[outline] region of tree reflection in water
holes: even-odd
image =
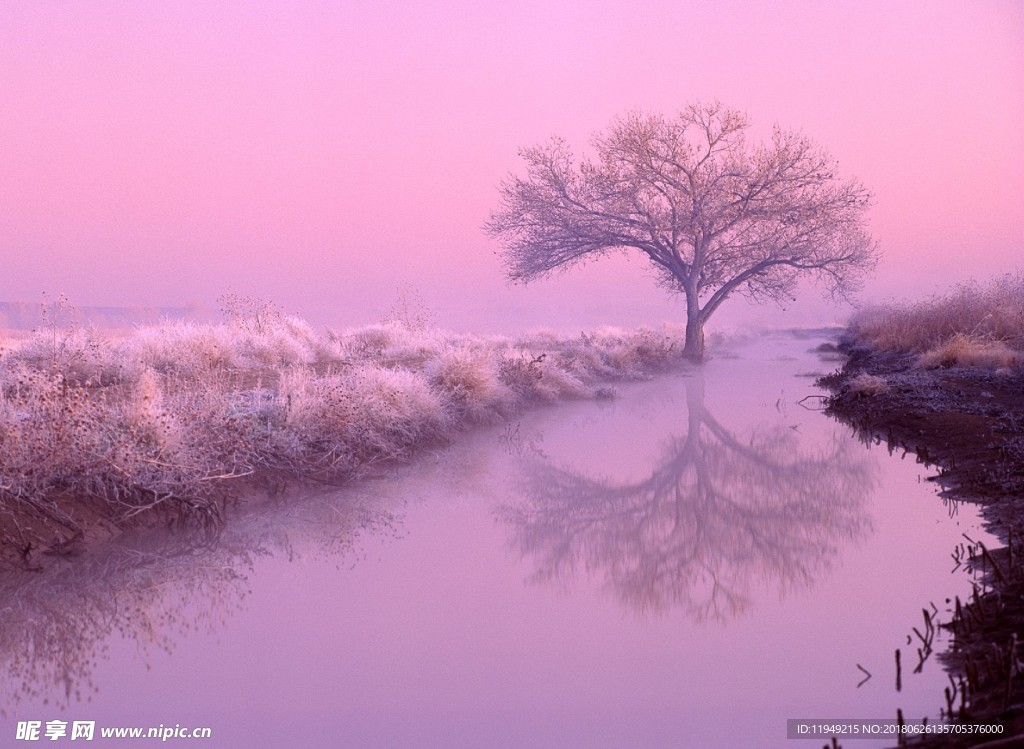
[[[703,377],[698,373],[685,381],[689,425],[685,436],[668,439],[661,461],[642,480],[622,482],[600,479],[538,459],[527,466],[523,480],[523,501],[502,508],[502,515],[513,527],[513,546],[536,563],[535,581],[565,584],[581,570],[597,578],[626,606],[642,613],[663,613],[679,607],[697,621],[732,618],[748,609],[756,587],[777,587],[780,594],[812,584],[829,572],[843,543],[866,537],[872,526],[864,505],[877,483],[873,465],[858,443],[838,435],[811,445],[795,430],[784,425],[752,428],[742,436],[722,425],[705,406]]]
[[[5,708],[40,699],[59,708],[90,700],[99,687],[93,682],[97,665],[107,657],[108,643],[115,633],[136,644],[139,654],[148,663],[155,652],[171,652],[182,638],[194,632],[217,633],[244,604],[250,588],[249,577],[260,557],[276,556],[291,560],[309,555],[339,559],[349,554],[360,534],[395,534],[396,516],[350,493],[330,493],[304,498],[300,503],[290,493],[230,521],[222,533],[212,536],[204,532],[148,533],[97,552],[69,560],[54,560],[42,573],[10,570],[0,575],[0,716],[6,717]]]
[[[97,689],[92,677],[97,664],[107,656],[107,639],[115,632],[136,641],[144,655],[154,650],[170,652],[178,635],[191,628],[216,628],[244,598],[247,582],[243,570],[257,552],[246,552],[225,564],[221,561],[226,550],[215,552],[211,539],[193,535],[165,537],[159,546],[134,547],[124,544],[103,554],[55,564],[42,573],[28,575],[12,571],[0,577],[0,592],[5,603],[0,615],[0,671],[3,675],[0,697],[10,706],[27,699],[45,699],[61,708],[89,699]],[[197,608],[180,605],[186,599],[206,602]],[[178,592],[168,596],[170,585]]]

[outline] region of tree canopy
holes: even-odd
[[[830,293],[847,296],[876,262],[877,248],[866,229],[865,215],[872,196],[858,181],[840,179],[833,158],[802,134],[776,127],[769,142],[747,145],[748,117],[715,103],[690,105],[672,120],[660,115],[634,113],[616,119],[607,131],[593,137],[593,157],[577,159],[562,138],[520,151],[526,163],[526,176],[510,176],[500,186],[501,203],[484,228],[502,242],[509,279],[525,283],[613,252],[640,251],[654,264],[660,283],[670,291],[685,294],[687,305],[686,356],[703,359],[703,325],[729,296],[737,291],[755,300],[783,302],[792,298],[801,276],[823,282]]]

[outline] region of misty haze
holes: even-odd
[[[1015,1],[824,5],[810,1],[563,4],[229,2],[221,4],[40,1],[0,7],[0,254],[0,745],[82,741],[113,747],[163,742],[221,747],[620,747],[951,746],[1024,741],[1024,400],[1024,129],[1024,12]]]

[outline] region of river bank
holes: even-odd
[[[894,716],[899,708],[911,723],[937,714],[947,674],[933,656],[916,673],[909,649],[901,690],[891,677],[892,652],[919,628],[921,608],[951,592],[967,599],[971,576],[948,573],[948,553],[964,532],[991,545],[968,506],[953,521],[916,466],[863,447],[844,425],[800,405],[818,391],[811,379],[835,367],[835,357],[812,350],[837,331],[782,331],[719,343],[705,366],[672,368],[659,376],[615,383],[616,396],[524,408],[508,421],[469,428],[450,441],[383,465],[337,491],[294,492],[261,502],[243,496],[213,538],[180,532],[127,533],[72,560],[51,559],[40,572],[0,574],[5,597],[0,654],[0,734],[15,735],[18,721],[87,718],[103,725],[209,725],[223,748],[321,744],[332,735],[363,747],[582,746],[595,747],[788,747],[787,715]],[[884,739],[867,739],[857,747],[883,749]],[[918,566],[904,564],[912,547]]]
[[[970,601],[952,600],[953,617],[942,625],[954,634],[953,645],[944,657],[951,674],[944,713],[959,724],[1000,724],[1005,728],[998,740],[990,734],[936,739],[915,746],[946,747],[983,746],[1020,746],[1024,741],[1024,669],[1021,660],[1021,643],[1024,639],[1024,560],[1020,540],[1024,538],[1024,371],[1019,367],[922,367],[918,354],[880,352],[848,340],[839,345],[850,357],[842,370],[819,381],[833,392],[827,403],[828,413],[855,427],[864,439],[887,444],[890,450],[916,455],[917,461],[937,467],[945,495],[960,501],[979,503],[992,532],[1004,542],[1003,549],[990,549],[969,539],[954,552],[954,561],[985,569],[984,588],[978,588]]]
[[[263,305],[220,326],[169,322],[118,338],[89,329],[55,327],[36,331],[29,339],[0,340],[0,565],[37,570],[54,556],[74,556],[141,524],[194,525],[211,530],[222,526],[225,505],[252,493],[275,492],[293,482],[344,483],[384,463],[403,460],[424,449],[441,445],[472,426],[503,421],[535,404],[576,399],[605,399],[613,396],[612,383],[645,378],[681,365],[682,332],[672,328],[626,330],[604,329],[567,338],[544,332],[507,337],[454,333],[430,328],[414,319],[344,331],[323,333]]]

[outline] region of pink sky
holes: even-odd
[[[65,293],[78,304],[179,304],[213,300],[227,289],[272,299],[310,318],[362,323],[380,318],[401,282],[414,282],[442,323],[471,327],[475,316],[516,320],[572,319],[585,306],[612,322],[657,321],[678,311],[646,277],[641,262],[603,264],[530,289],[506,286],[494,243],[479,228],[497,202],[497,183],[518,165],[517,150],[559,133],[580,147],[615,115],[636,108],[669,113],[696,99],[716,99],[748,112],[761,130],[775,123],[802,130],[831,151],[845,176],[857,176],[877,194],[871,225],[886,258],[867,291],[874,296],[926,293],[949,282],[1023,267],[1024,252],[1024,7],[1018,2],[647,2],[520,2],[178,2],[15,0],[0,5],[0,299],[38,300],[43,292]]]

